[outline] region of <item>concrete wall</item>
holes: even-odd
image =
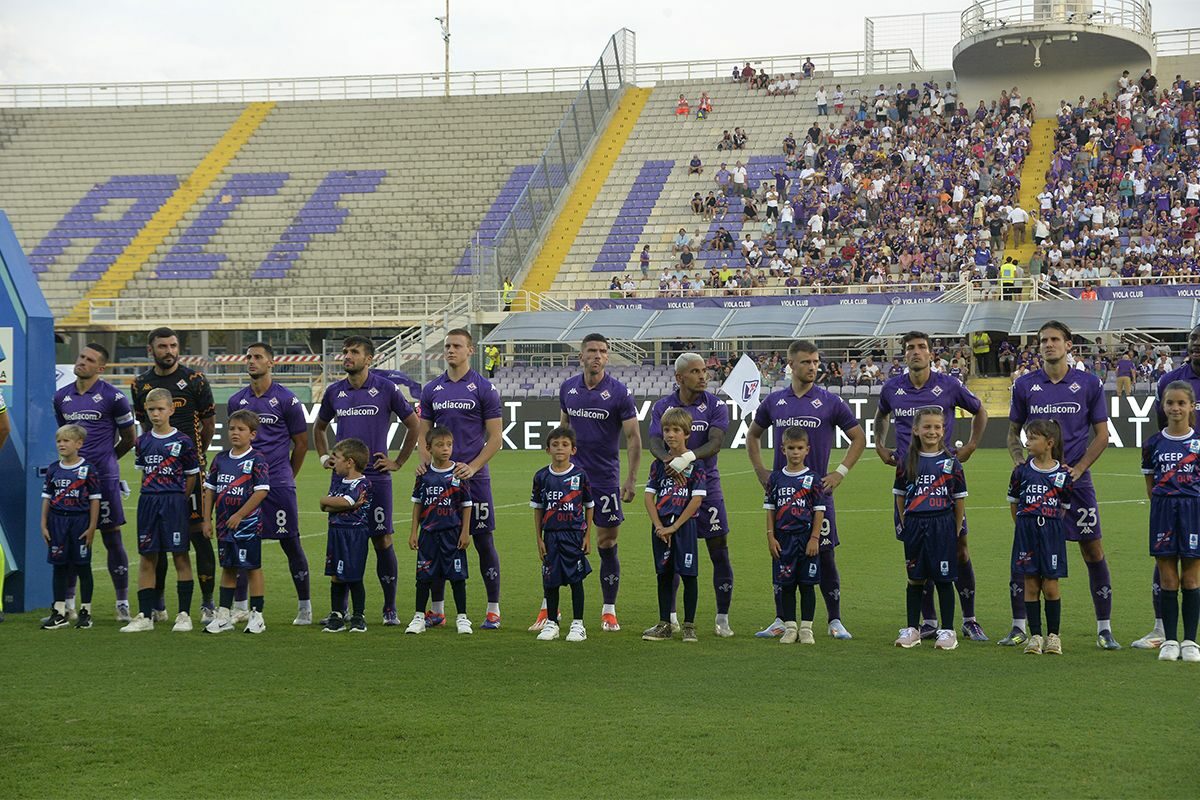
[[[1160,84],[1169,84],[1174,78],[1178,74],[1194,82],[1200,79],[1200,54],[1184,56],[1162,56],[1157,58],[1155,73],[1159,80]]]
[[[1151,65],[1150,39],[1128,30],[1109,26],[1054,25],[1010,27],[1001,31],[990,31],[962,41],[956,46],[954,62],[960,97],[997,98],[1000,91],[1017,86],[1024,97],[1032,97],[1038,105],[1038,117],[1054,116],[1060,99],[1074,100],[1081,94],[1088,98],[1100,96],[1105,90],[1114,95],[1120,71],[1128,69],[1135,77]],[[1074,33],[1079,41],[1055,41],[1040,47],[1040,67],[1034,67],[1035,48],[1010,41],[1025,35],[1033,38]],[[998,40],[1006,41],[1002,47],[995,46]]]

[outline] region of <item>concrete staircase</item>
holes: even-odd
[[[979,397],[987,412],[990,419],[1006,419],[1010,410],[1011,382],[1008,377],[972,377],[969,382],[968,388]]]

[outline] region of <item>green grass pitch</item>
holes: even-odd
[[[475,636],[437,629],[416,638],[378,624],[379,588],[368,560],[368,634],[332,636],[290,625],[296,600],[279,548],[266,545],[268,631],[264,636],[117,632],[102,545],[96,544],[96,629],[40,632],[34,615],[12,615],[0,628],[0,709],[8,734],[0,738],[0,797],[373,796],[597,797],[835,796],[1136,796],[1150,789],[1152,776],[1190,783],[1187,773],[1172,776],[1162,751],[1187,752],[1200,670],[1127,647],[1151,622],[1144,490],[1135,450],[1109,450],[1094,470],[1115,589],[1114,628],[1124,651],[1099,652],[1085,569],[1074,544],[1064,594],[1064,657],[1027,657],[1012,649],[964,641],[956,652],[891,647],[904,615],[902,556],[891,527],[890,472],[869,452],[838,491],[843,617],[855,640],[786,647],[751,635],[773,617],[760,491],[742,450],[722,455],[736,583],[731,617],[734,639],[713,638],[710,566],[701,547],[700,644],[641,642],[640,631],[657,619],[647,520],[639,500],[629,507],[622,537],[621,633],[603,634],[599,625],[600,595],[596,573],[587,581],[589,641],[540,643],[525,631],[539,605],[540,583],[527,500],[532,473],[546,462],[541,453],[503,452],[492,466],[503,574],[504,629],[480,632],[485,596],[476,574],[467,585]],[[967,465],[971,545],[978,581],[978,617],[994,641],[1009,628],[1007,579],[1012,527],[1004,497],[1010,465],[1005,451],[979,451]],[[327,479],[311,458],[301,477],[304,543],[312,566],[314,610],[323,617],[329,600],[323,566],[324,522],[316,504]],[[411,615],[413,557],[399,535],[401,618]],[[411,470],[395,478],[399,530],[406,532]],[[816,629],[824,633],[824,606],[818,599]],[[125,544],[134,553],[132,527]]]

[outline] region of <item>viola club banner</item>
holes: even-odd
[[[1200,298],[1200,286],[1194,285],[1153,285],[1096,287],[1097,300],[1113,300],[1134,299],[1168,297],[1193,298]],[[1074,296],[1079,297],[1082,293],[1082,287],[1069,290]]]
[[[575,310],[628,309],[664,310],[677,309],[712,308],[733,309],[759,307],[791,307],[802,308],[824,306],[857,305],[908,305],[932,302],[943,296],[941,292],[924,292],[900,294],[872,293],[868,294],[817,294],[770,296],[671,297],[623,298],[598,298],[575,301]]]
[[[559,423],[559,405],[555,399],[507,399],[502,401],[502,422],[503,448],[511,450],[542,450],[545,446],[545,438]],[[1110,447],[1139,447],[1156,429],[1153,396],[1119,398],[1112,395],[1109,399],[1110,425]],[[845,398],[866,432],[868,450],[875,444],[874,419],[878,406],[876,397],[855,396]],[[726,439],[726,448],[744,449],[751,418],[738,421],[739,411],[733,399],[722,398],[730,407],[731,427]],[[982,447],[1004,448],[1009,423],[1005,414],[989,420]],[[650,409],[657,398],[637,398],[635,404],[642,430],[643,443],[648,441]],[[216,434],[210,451],[228,447],[223,435],[226,412],[225,404],[218,404]],[[961,444],[969,436],[970,418],[955,420],[954,445]],[[390,447],[394,449],[400,445],[404,432],[403,426],[393,421],[390,434]],[[303,409],[311,431],[319,406],[307,403]],[[842,449],[848,445],[848,439],[839,432],[835,446]],[[764,438],[764,446],[773,447],[769,431]],[[895,442],[890,434],[888,444]],[[330,426],[336,430],[336,422]]]

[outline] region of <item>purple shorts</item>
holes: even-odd
[[[271,486],[267,496],[260,505],[259,509],[262,522],[261,538],[274,540],[300,537],[299,526],[297,491],[295,486]]]
[[[178,493],[143,494],[139,498],[137,513],[138,552],[142,555],[164,552],[188,554],[190,544],[189,531],[189,506],[190,496]]]
[[[1098,507],[1094,486],[1089,475],[1085,473],[1084,477],[1074,484],[1071,496],[1071,504],[1066,513],[1065,522],[1066,540],[1079,542],[1100,540],[1102,536]]]
[[[366,476],[370,484],[372,496],[368,509],[368,518],[367,522],[371,538],[394,533],[392,483],[390,474],[373,474]],[[274,524],[278,516],[271,518],[264,515],[263,532],[265,538],[279,539],[286,537],[276,534],[281,526]],[[298,517],[293,507],[289,513],[297,520],[294,524],[298,535]],[[275,490],[273,488],[264,502],[264,508],[270,502]],[[331,473],[331,488],[338,477],[336,473]],[[280,509],[276,507],[271,510],[277,515]]]
[[[477,475],[471,479],[469,486],[471,494],[472,506],[471,535],[494,533],[495,529],[494,508],[490,480],[487,476],[481,477]]]
[[[825,514],[821,529],[819,546],[821,550],[828,550],[837,547],[840,543],[837,530],[835,502],[832,495],[826,495],[825,500]]]
[[[598,486],[592,485],[592,494],[595,505],[593,512],[593,523],[598,528],[614,528],[619,526],[624,520],[623,508],[620,487]]]
[[[85,513],[59,513],[51,512],[46,520],[50,536],[47,559],[47,563],[57,566],[78,565],[84,566],[91,564],[91,548],[81,537],[88,528],[89,515]]]
[[[715,538],[725,536],[729,533],[729,528],[726,508],[723,495],[719,492],[706,494],[696,514],[696,524],[698,538],[703,539]]]
[[[102,478],[100,482],[100,514],[97,529],[103,531],[111,530],[121,527],[126,521],[120,489],[120,479],[116,476]]]
[[[328,532],[325,574],[344,583],[362,582],[365,572],[369,539],[368,530],[357,527],[331,525]]]
[[[898,509],[894,505],[895,495],[893,495],[893,518],[896,531],[896,539],[902,540],[902,534]],[[958,534],[959,538],[967,536],[969,532],[967,516],[964,514],[963,524]]]
[[[1150,507],[1149,530],[1149,554],[1157,558],[1182,558],[1193,559],[1200,558],[1200,498],[1152,496]]]

